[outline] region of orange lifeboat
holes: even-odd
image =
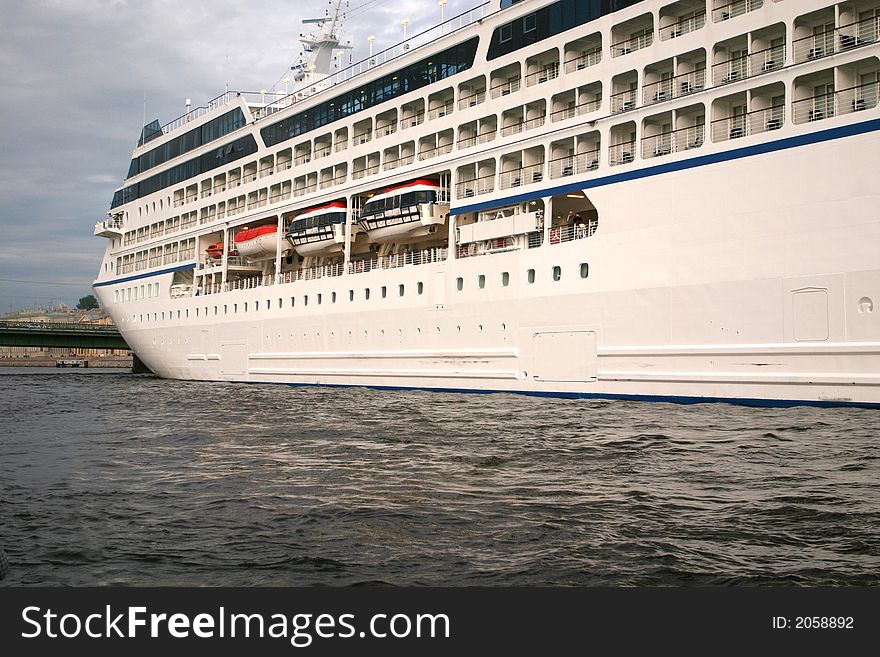
[[[241,255],[251,260],[256,260],[276,257],[277,249],[277,225],[264,225],[251,228],[246,228],[235,236],[235,247]]]
[[[218,259],[222,258],[223,253],[224,245],[222,241],[212,244],[206,248],[206,252],[207,256],[213,259]]]

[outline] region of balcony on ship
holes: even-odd
[[[718,23],[729,20],[759,9],[763,7],[764,0],[712,0],[713,4],[712,15],[713,22]]]
[[[449,153],[453,148],[453,140],[454,130],[451,128],[439,132],[424,136],[419,139],[418,149],[418,159],[422,161],[434,158]]]
[[[123,236],[123,222],[121,212],[110,216],[107,220],[96,222],[94,229],[94,235],[100,237],[115,238]]]
[[[559,52],[557,48],[553,48],[542,53],[527,58],[525,64],[525,81],[526,87],[542,84],[557,78],[559,74]]]
[[[458,88],[458,109],[463,110],[471,108],[485,102],[486,98],[486,78],[482,74],[481,76],[460,84]]]
[[[666,40],[676,38],[703,28],[706,21],[706,0],[681,0],[661,8],[659,18],[659,33],[661,40]]]
[[[799,63],[814,60],[875,43],[880,39],[880,4],[875,0],[868,2],[852,2],[840,5],[839,17],[835,16],[834,7],[825,8],[800,17],[795,22],[793,48],[794,62]]]
[[[645,67],[642,88],[642,105],[644,106],[672,99],[674,95],[674,73],[675,61],[670,58],[663,61]]]
[[[456,173],[456,199],[466,199],[479,195],[491,193],[495,190],[496,165],[495,158],[481,161],[475,164],[469,164],[458,167]]]
[[[499,189],[507,189],[542,182],[544,175],[544,146],[537,146],[523,150],[506,154],[500,158]]]
[[[390,136],[396,133],[398,129],[398,116],[397,109],[395,108],[376,114],[375,127],[375,133],[377,138]]]
[[[599,131],[592,131],[585,134],[552,142],[550,146],[549,175],[551,179],[582,175],[597,170],[599,166],[601,140]]]
[[[638,74],[634,69],[617,75],[612,78],[610,100],[612,113],[621,113],[635,109],[637,104]]]
[[[333,153],[332,144],[332,134],[328,132],[314,138],[313,143],[313,160],[318,160],[329,156]]]
[[[713,102],[711,132],[713,142],[722,142],[776,130],[783,127],[785,120],[785,87],[781,81],[759,88],[750,90],[748,94],[742,92],[722,97]]]
[[[609,133],[609,165],[614,166],[624,165],[634,162],[636,149],[636,126],[635,122],[631,121],[626,123],[613,126]]]
[[[495,99],[515,93],[520,90],[521,84],[520,62],[516,62],[492,71],[490,77],[490,82],[489,93],[490,99]]]
[[[792,105],[793,121],[797,124],[820,121],[834,117],[875,109],[880,101],[880,61],[873,57],[830,69],[799,77],[794,80],[794,101]]]
[[[343,127],[335,130],[334,132],[333,145],[333,149],[335,153],[342,152],[348,148],[348,127]]]
[[[572,73],[583,70],[589,67],[600,64],[602,56],[602,34],[597,32],[565,44],[563,53],[564,61],[564,69],[565,73]]]
[[[705,137],[705,110],[703,104],[699,103],[691,106],[681,108],[648,117],[644,120],[641,143],[641,154],[644,159],[649,159],[698,148],[703,145]]]
[[[454,90],[451,86],[440,91],[430,94],[428,98],[428,107],[427,118],[430,121],[445,117],[449,115],[453,112],[455,107],[454,98]]]
[[[419,98],[405,104],[401,107],[400,118],[400,129],[405,130],[417,127],[423,123],[425,119],[425,99]]]
[[[621,57],[653,45],[654,31],[653,14],[644,14],[613,26],[611,37],[611,57]]]

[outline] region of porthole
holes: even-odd
[[[581,263],[580,266],[580,277],[583,278],[587,278],[589,275],[589,264],[587,263]]]
[[[387,296],[387,286],[382,286],[381,289],[381,296],[382,298],[386,298]]]
[[[337,294],[336,292],[332,292],[331,295],[331,303],[335,304],[337,300]]]
[[[456,288],[459,292],[463,290],[463,278],[459,276],[456,280]]]
[[[271,309],[271,300],[267,300],[266,303],[266,309],[269,310]]]
[[[478,286],[480,289],[484,289],[485,287],[486,278],[484,274],[480,274],[478,277]]]
[[[317,304],[320,305],[322,304],[322,293],[318,293],[317,296]]]
[[[364,296],[365,300],[369,300],[370,298],[370,288],[365,288],[364,291]]]
[[[506,331],[507,329],[506,323],[502,323],[501,325],[501,329],[502,331]]]
[[[398,289],[398,293],[400,297],[404,297],[405,288],[404,284],[399,284]]]
[[[527,279],[529,284],[533,284],[535,281],[535,270],[530,268],[527,272]]]
[[[349,300],[350,302],[354,300],[354,290],[349,290],[348,292]]]
[[[484,325],[480,324],[478,326],[478,332],[482,332],[483,330],[483,326]]]
[[[459,324],[456,328],[458,333],[461,333],[461,327]]]
[[[309,299],[308,295],[304,295],[303,298],[303,306],[308,306],[309,300]]]
[[[559,281],[561,278],[561,267],[557,265],[552,268],[552,280],[555,281]]]
[[[507,287],[509,284],[510,277],[508,272],[503,272],[501,278],[502,286]]]
[[[417,294],[421,295],[422,294],[423,294],[424,289],[424,285],[422,282],[418,282],[417,285]]]

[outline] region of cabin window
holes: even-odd
[[[365,300],[369,300],[370,298],[370,290],[369,288],[365,288],[364,291],[364,296]]]
[[[486,278],[484,274],[480,274],[478,277],[478,286],[480,289],[484,289],[485,287]]]
[[[535,281],[535,270],[530,268],[527,272],[527,279],[529,284],[533,284]]]
[[[405,288],[404,284],[399,284],[398,289],[398,293],[400,297],[403,297],[405,292]]]
[[[278,301],[278,307],[280,310],[283,306],[283,302],[282,298],[279,298]]]
[[[456,287],[459,292],[463,289],[463,278],[459,276],[456,280]]]
[[[267,300],[266,303],[266,309],[269,310],[271,309],[271,300]]]
[[[387,296],[387,286],[382,286],[381,289],[381,296],[382,298],[386,298]]]
[[[320,305],[322,304],[322,293],[318,293],[317,296],[317,304]]]
[[[561,278],[561,267],[559,266],[554,266],[552,269],[552,277],[553,281],[559,281]]]
[[[417,294],[422,295],[424,290],[424,286],[422,282],[418,282],[417,285]]]
[[[581,263],[580,266],[580,277],[583,278],[587,278],[589,275],[589,264],[587,263]]]
[[[353,301],[354,299],[354,290],[349,289],[351,290],[348,291],[349,301]]]
[[[254,305],[254,309],[255,311],[259,311],[259,301],[255,301]]]
[[[510,276],[508,272],[503,272],[502,275],[501,279],[502,285],[503,286],[505,287],[509,285]]]
[[[304,295],[303,298],[303,305],[308,307],[309,299],[308,295]]]
[[[337,300],[337,294],[336,292],[332,292],[331,295],[331,303],[335,304]]]

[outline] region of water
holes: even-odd
[[[0,545],[10,557],[7,585],[361,585],[728,585],[732,584],[873,585],[880,583],[880,450],[876,441],[877,411],[854,409],[755,409],[722,404],[680,405],[588,400],[571,401],[501,394],[479,395],[172,382],[122,372],[0,370]]]

